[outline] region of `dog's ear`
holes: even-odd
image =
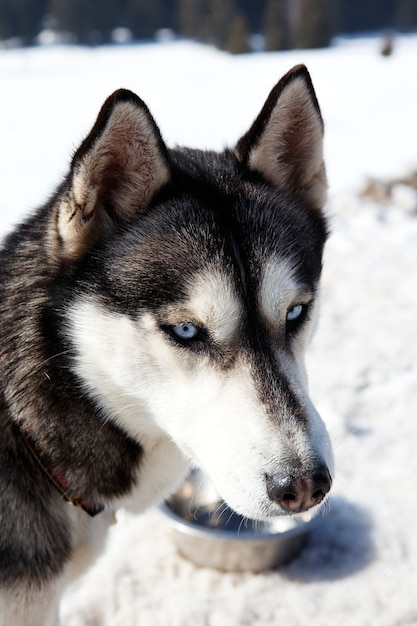
[[[129,222],[137,212],[146,209],[153,197],[169,179],[169,170],[167,152],[159,131],[148,109],[141,99],[128,90],[120,89],[111,95],[105,102],[91,131],[74,155],[69,176],[57,203],[56,226],[58,256],[65,260],[77,260],[102,237],[106,236],[120,225]]]
[[[248,132],[240,139],[235,149],[235,154],[239,162],[245,167],[262,175],[265,180],[277,188],[297,195],[305,204],[313,209],[322,209],[326,198],[326,178],[323,160],[323,123],[318,103],[309,74],[305,66],[299,65],[290,70],[273,89],[259,115]]]

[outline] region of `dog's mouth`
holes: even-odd
[[[324,462],[320,462],[315,467],[304,472],[290,472],[266,473],[251,485],[247,481],[244,489],[241,482],[230,475],[226,476],[212,476],[208,469],[196,470],[205,478],[196,494],[196,498],[203,498],[205,502],[210,491],[210,503],[217,502],[220,510],[224,506],[246,518],[262,521],[266,521],[273,517],[293,517],[302,516],[309,512],[314,517],[321,509],[327,498],[332,486],[332,477],[329,469]]]
[[[303,522],[309,519],[313,519],[321,510],[331,489],[332,481],[328,468],[323,463],[315,470],[296,476],[280,474],[270,475],[264,474],[264,495],[249,501],[241,497],[236,498],[236,493],[229,497],[230,493],[224,493],[221,485],[217,485],[205,471],[195,468],[188,479],[195,487],[192,496],[193,506],[199,510],[201,515],[205,514],[210,520],[210,525],[216,525],[216,519],[226,515],[232,519],[235,516],[249,520],[268,523],[274,518],[293,518]]]

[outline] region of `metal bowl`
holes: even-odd
[[[175,494],[159,508],[167,519],[172,529],[174,541],[179,552],[197,565],[210,567],[225,571],[248,571],[257,572],[278,567],[287,563],[297,555],[304,545],[310,532],[323,518],[307,513],[293,517],[286,516],[271,518],[267,521],[255,521],[243,517],[228,507],[218,495],[207,478],[197,471],[193,471]]]

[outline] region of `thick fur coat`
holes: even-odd
[[[167,148],[146,105],[133,93],[120,89],[106,101],[91,131],[74,155],[68,175],[46,205],[39,209],[7,238],[1,251],[0,323],[0,624],[37,626],[55,623],[60,593],[69,579],[89,562],[100,547],[116,507],[125,506],[140,511],[172,493],[193,463],[206,471],[225,500],[241,514],[256,518],[295,513],[320,505],[329,490],[334,469],[328,434],[308,395],[303,355],[315,325],[323,248],[328,230],[323,210],[327,190],[322,151],[323,122],[308,72],[300,65],[289,72],[272,91],[256,121],[233,149],[219,153]]]

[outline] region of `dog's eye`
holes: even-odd
[[[293,322],[298,319],[302,316],[305,305],[299,304],[290,308],[287,313],[287,322]]]
[[[183,323],[178,325],[172,326],[170,328],[171,332],[174,336],[180,340],[185,342],[190,341],[197,339],[200,333],[199,329],[194,324],[190,323]]]
[[[288,337],[296,333],[301,327],[303,323],[306,319],[308,314],[309,304],[297,304],[292,307],[287,311],[286,322],[286,333]]]

